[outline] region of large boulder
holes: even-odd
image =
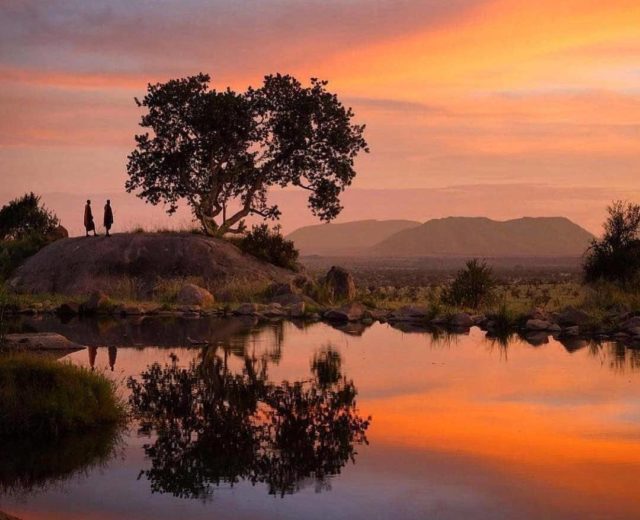
[[[136,288],[138,297],[151,297],[161,282],[182,282],[186,279],[200,279],[214,294],[223,293],[230,287],[236,287],[243,284],[260,289],[273,282],[285,282],[296,276],[293,272],[272,265],[242,252],[229,241],[188,233],[123,233],[105,237],[81,237],[55,241],[31,257],[16,271],[9,284],[16,292],[29,293],[54,293],[72,295],[84,295],[96,289],[110,294],[125,282]]]
[[[323,282],[325,289],[330,300],[335,301],[351,301],[357,296],[356,287],[354,279],[351,273],[347,270],[341,267],[333,266],[326,275]]]
[[[189,283],[182,286],[177,296],[177,303],[185,305],[196,305],[202,307],[212,306],[215,302],[214,296],[207,290],[194,284]]]

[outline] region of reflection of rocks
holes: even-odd
[[[332,327],[346,334],[353,336],[361,336],[370,325],[362,322],[342,322],[341,321],[329,323]]]
[[[16,517],[9,515],[1,511],[0,512],[0,520],[21,520]]]
[[[526,333],[525,333],[523,337],[526,342],[534,346],[540,346],[549,343],[549,334],[545,331],[531,331]]]
[[[585,347],[588,345],[588,342],[584,339],[576,337],[562,337],[557,340],[564,346],[568,353],[572,353]]]
[[[107,317],[100,319],[82,319],[76,318],[64,323],[54,318],[23,317],[13,326],[22,330],[39,331],[52,331],[61,334],[73,342],[89,346],[145,346],[149,345],[165,347],[191,346],[193,340],[199,343],[223,343],[233,338],[247,337],[254,331],[258,320],[252,317],[234,317],[224,318],[190,319],[182,317],[167,318],[152,316],[141,316],[136,318],[121,318]],[[266,325],[280,327],[280,324]]]

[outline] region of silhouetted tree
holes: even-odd
[[[53,213],[45,208],[41,203],[40,197],[31,192],[13,200],[0,209],[0,240],[19,240],[34,234],[42,236],[45,236],[53,232],[59,225],[59,220]]]
[[[136,135],[137,148],[129,155],[127,191],[140,190],[138,196],[153,204],[166,203],[170,214],[176,211],[179,200],[185,199],[207,234],[216,235],[244,231],[243,219],[251,214],[275,220],[281,215],[278,206],[267,203],[268,190],[273,187],[295,186],[309,191],[309,208],[322,220],[331,221],[341,210],[339,196],[355,177],[354,159],[361,150],[369,151],[363,136],[364,126],[352,125],[353,112],[344,107],[335,94],[326,90],[327,82],[312,78],[310,87],[305,87],[293,77],[279,74],[266,76],[262,87],[239,93],[230,90],[218,91],[209,89],[210,75],[197,75],[148,86],[147,95],[137,105],[147,110],[139,125],[154,132]]]
[[[141,376],[141,380],[129,379],[129,386],[132,391],[130,402],[143,434],[154,434],[154,441],[144,447],[152,466],[141,473],[148,479],[154,491],[171,493],[181,497],[207,498],[220,483],[235,483],[241,480],[267,484],[270,493],[282,495],[296,491],[302,481],[312,477],[322,486],[327,477],[338,473],[349,460],[354,461],[356,444],[365,443],[369,420],[358,416],[355,402],[356,392],[354,384],[344,378],[322,385],[316,379],[276,384],[268,380],[265,359],[259,361],[246,356],[240,373],[233,373],[227,366],[226,359],[209,350],[201,362],[195,361],[185,368],[180,367],[175,356],[169,365],[152,364]]]
[[[604,224],[604,233],[601,239],[594,239],[586,253],[583,266],[584,278],[586,282],[593,282],[599,280],[605,280],[625,285],[637,278],[640,271],[640,205],[615,200],[608,208],[608,217]]]
[[[34,254],[50,242],[65,235],[60,235],[58,218],[41,204],[41,198],[33,193],[28,193],[19,198],[13,200],[0,209],[0,279],[8,277],[26,259]]]

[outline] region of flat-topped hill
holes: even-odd
[[[565,217],[528,217],[504,221],[497,221],[482,217],[449,217],[430,220],[419,226],[401,231],[387,238],[370,249],[369,253],[374,256],[406,257],[429,256],[533,257],[581,256],[589,245],[593,235]]]
[[[292,240],[303,255],[344,255],[361,254],[369,248],[400,231],[419,226],[420,222],[405,220],[363,220],[336,224],[332,223],[307,226],[297,229],[287,236],[287,239]]]
[[[292,272],[272,265],[244,253],[228,241],[187,233],[131,233],[106,236],[63,239],[50,244],[25,262],[16,272],[9,283],[17,292],[34,293],[85,294],[94,290],[101,290],[111,294],[126,291],[142,295],[151,295],[159,284],[174,280],[195,279],[214,293],[226,290],[230,285],[257,284],[286,280],[294,276]]]

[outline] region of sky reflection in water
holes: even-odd
[[[169,493],[151,493],[150,481],[138,475],[151,464],[143,448],[150,438],[137,436],[135,427],[125,437],[120,454],[104,465],[94,466],[60,484],[36,493],[1,497],[0,508],[28,520],[46,518],[205,518],[468,518],[634,518],[640,514],[640,497],[634,489],[640,474],[640,372],[636,370],[640,353],[617,346],[563,345],[553,340],[536,347],[516,339],[506,348],[488,340],[475,328],[467,335],[435,337],[428,334],[404,333],[385,325],[374,325],[359,336],[347,334],[320,323],[304,328],[287,323],[264,327],[230,328],[232,336],[217,335],[218,353],[227,349],[229,370],[241,373],[246,356],[265,361],[268,366],[267,384],[311,380],[313,357],[330,349],[339,354],[340,372],[357,388],[357,407],[361,416],[374,418],[365,434],[370,444],[356,446],[355,464],[346,463],[336,475],[327,477],[320,490],[314,478],[303,477],[292,494],[272,496],[265,481],[241,480],[232,487],[223,481],[208,500],[180,499]],[[167,363],[175,352],[183,366],[201,358],[201,348],[108,348],[94,350],[96,367],[122,382],[129,376],[137,376],[153,362]],[[73,362],[89,365],[89,352],[83,351],[68,356]],[[178,344],[185,344],[187,330]]]

